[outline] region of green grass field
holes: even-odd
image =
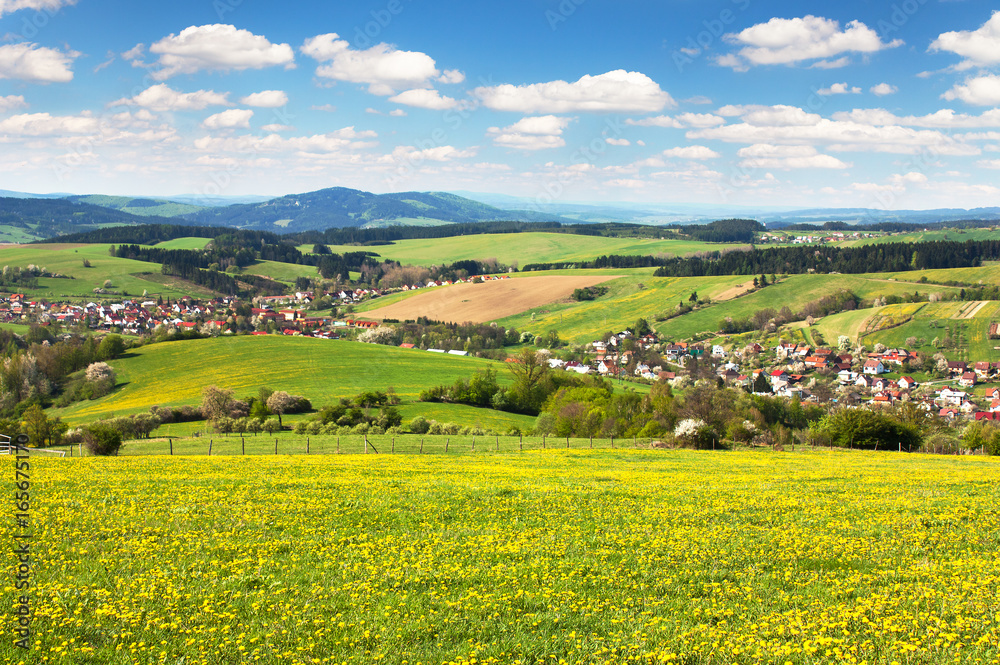
[[[210,238],[192,237],[185,237],[164,241],[156,244],[155,246],[162,249],[184,249],[189,250],[200,249],[204,249],[211,240]]]
[[[321,279],[315,266],[292,264],[270,261],[259,261],[243,269],[245,273],[264,276],[279,281],[294,284],[297,277],[306,277],[314,279]]]
[[[479,259],[494,258],[506,265],[516,264],[523,266],[530,263],[590,260],[602,255],[618,254],[625,255],[655,255],[659,254],[682,255],[700,251],[716,251],[729,246],[695,241],[661,240],[632,238],[613,238],[547,233],[521,233],[517,234],[492,234],[461,236],[448,238],[403,240],[393,244],[366,247],[350,246],[329,246],[334,253],[369,251],[378,253],[380,257],[415,265],[438,265],[464,259]],[[299,248],[311,252],[311,246]]]
[[[149,294],[174,297],[208,293],[201,289],[176,278],[164,278],[160,273],[162,265],[108,256],[109,245],[103,244],[75,245],[71,244],[39,244],[0,248],[0,265],[24,267],[30,264],[38,265],[51,272],[66,275],[73,279],[53,278],[40,278],[38,289],[24,289],[25,293],[33,297],[53,299],[78,299],[100,297],[94,294],[93,289],[103,287],[105,280],[111,279],[113,290],[137,297],[147,290]],[[84,259],[90,262],[90,267],[84,267]]]
[[[287,455],[30,459],[34,634],[29,651],[17,651],[10,636],[0,644],[3,662],[59,665],[151,663],[576,663],[907,663],[913,665],[997,662],[1000,630],[997,602],[998,464],[995,458],[835,452],[746,453],[616,450],[562,450],[492,453],[485,444],[474,454]],[[12,543],[18,526],[4,519],[0,536]],[[13,607],[15,577],[7,575],[2,588]],[[13,459],[3,469],[13,479]]]
[[[414,401],[422,389],[472,376],[475,371],[491,367],[497,369],[500,381],[508,381],[508,374],[499,363],[468,357],[460,357],[353,342],[279,336],[240,336],[162,343],[139,348],[126,357],[112,362],[120,385],[112,394],[97,400],[81,402],[53,413],[72,423],[87,422],[111,414],[122,415],[146,411],[153,405],[167,406],[200,404],[203,387],[214,384],[235,391],[238,397],[256,394],[259,387],[265,386],[308,397],[317,408],[340,397],[351,397],[365,390],[393,388],[404,401]],[[421,409],[407,409],[403,415],[433,412],[439,405],[421,405]],[[457,421],[468,416],[450,408],[440,418]]]

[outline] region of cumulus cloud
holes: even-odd
[[[676,105],[671,96],[649,77],[639,72],[628,72],[624,70],[617,70],[594,76],[586,75],[574,82],[556,81],[523,85],[506,84],[495,86],[476,88],[473,93],[488,109],[526,113],[562,113],[583,111],[598,112],[654,112]]]
[[[389,98],[390,102],[416,107],[434,110],[443,110],[456,107],[458,103],[455,99],[445,96],[441,96],[437,90],[422,88],[414,88],[416,89],[407,90]]]
[[[566,144],[561,134],[573,119],[551,115],[527,117],[505,128],[492,127],[487,130],[487,136],[492,137],[494,145],[521,150],[538,150],[562,147]]]
[[[712,159],[720,157],[719,153],[707,147],[698,145],[691,145],[693,146],[677,147],[668,149],[663,151],[663,155],[669,158],[677,158],[695,160],[701,160]]]
[[[679,121],[669,116],[662,115],[658,116],[640,119],[635,119],[629,118],[625,120],[625,124],[633,126],[671,128],[683,128],[684,126]]]
[[[68,116],[53,116],[49,113],[18,114],[0,121],[0,135],[10,138],[78,135],[95,133],[100,127],[98,119],[90,115]]]
[[[451,70],[445,70],[441,76],[437,78],[438,81],[445,84],[456,84],[464,82],[465,78],[465,74],[458,70],[453,69]]]
[[[11,95],[7,96],[0,96],[0,114],[8,111],[27,107],[28,106],[23,96],[19,95]]]
[[[0,17],[7,13],[25,9],[55,11],[64,6],[75,4],[76,0],[0,0]]]
[[[461,150],[449,145],[445,145],[424,149],[418,149],[412,146],[397,146],[390,155],[386,155],[380,158],[379,162],[395,164],[402,163],[418,164],[424,162],[448,162],[459,159],[474,157],[478,151],[474,149]]]
[[[887,96],[895,93],[899,90],[896,86],[883,82],[871,87],[870,92],[878,96]]]
[[[861,88],[849,86],[846,82],[841,83],[835,83],[827,88],[822,88],[816,91],[818,94],[826,96],[841,94],[858,94],[862,92]]]
[[[441,76],[434,59],[422,52],[398,50],[387,44],[379,44],[365,50],[352,49],[348,42],[335,33],[328,33],[307,39],[300,50],[306,55],[323,64],[317,67],[316,75],[323,78],[368,85],[368,92],[386,97],[401,89],[428,88],[431,80]],[[444,75],[449,80],[456,79],[460,73],[452,70]]]
[[[39,46],[33,43],[25,42],[0,46],[0,79],[14,79],[41,83],[60,82],[70,82],[73,78],[71,67],[74,59],[81,55],[74,51],[61,51],[57,49]]]
[[[829,155],[821,154],[812,146],[798,145],[785,145],[755,144],[739,150],[737,154],[742,158],[741,166],[748,168],[782,169],[786,170],[808,168],[845,169],[849,168],[849,164]]]
[[[265,132],[272,133],[291,131],[293,131],[294,127],[286,125],[280,124],[266,124],[261,127],[261,130]]]
[[[205,119],[202,124],[202,128],[213,130],[239,128],[248,129],[250,120],[254,114],[253,110],[245,109],[228,109],[228,110],[212,115]]]
[[[808,15],[801,18],[788,19],[774,18],[765,23],[757,24],[734,34],[728,34],[723,38],[731,44],[744,46],[736,53],[726,54],[716,59],[717,64],[739,70],[745,70],[752,66],[782,64],[790,65],[806,61],[819,61],[820,66],[838,67],[848,63],[846,55],[837,60],[828,60],[842,54],[857,53],[871,53],[901,45],[902,41],[883,42],[877,32],[859,21],[850,21],[843,30],[837,20]]]
[[[150,52],[160,56],[156,64],[160,68],[152,73],[154,80],[163,80],[179,74],[190,74],[205,70],[226,71],[264,68],[279,65],[289,68],[294,66],[294,52],[289,44],[273,44],[267,38],[227,24],[212,24],[199,26],[190,26],[176,35],[172,34],[151,45]]]
[[[717,140],[735,143],[798,145],[828,145],[830,150],[839,151],[880,152],[907,154],[915,154],[924,150],[941,155],[975,155],[981,152],[979,148],[969,144],[961,137],[951,137],[939,131],[914,129],[897,125],[875,125],[859,122],[855,119],[831,120],[788,106],[733,108],[725,111],[739,111],[743,122],[717,127],[689,131],[686,138]]]
[[[609,138],[605,140],[609,145],[626,147],[624,146],[630,146],[631,144],[630,140],[624,139]]]
[[[111,106],[120,105],[132,105],[141,106],[156,111],[171,111],[202,110],[210,106],[226,106],[230,105],[227,98],[228,93],[220,93],[210,90],[200,90],[188,93],[183,93],[173,90],[166,84],[161,83],[150,87],[132,98],[124,98],[111,103]]]
[[[951,109],[942,109],[930,114],[919,116],[898,116],[884,109],[855,109],[849,112],[839,112],[832,115],[833,119],[871,125],[891,125],[912,126],[932,128],[961,128],[1000,127],[1000,109],[991,109],[979,115],[973,115],[958,113]]]
[[[966,59],[954,67],[958,70],[964,70],[972,68],[1000,64],[1000,11],[994,11],[990,19],[975,31],[954,31],[943,33],[931,43],[929,51],[945,51],[954,53]]]
[[[194,149],[211,154],[226,153],[269,153],[293,151],[309,154],[344,155],[375,146],[375,142],[365,140],[377,137],[376,132],[369,130],[358,131],[352,126],[324,134],[286,138],[273,133],[263,137],[251,135],[231,136],[207,136],[196,139],[193,143]]]
[[[284,91],[276,90],[267,90],[251,94],[240,99],[240,103],[249,106],[265,108],[278,108],[286,105],[288,101],[288,96]]]
[[[955,85],[940,97],[950,101],[957,99],[971,105],[989,105],[993,106],[1000,105],[1000,76],[990,74],[966,79],[964,83]]]

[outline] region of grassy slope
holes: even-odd
[[[482,259],[496,257],[501,263],[522,265],[538,262],[575,261],[592,259],[605,254],[642,255],[670,254],[681,255],[699,251],[716,251],[728,246],[691,241],[659,240],[628,238],[611,238],[549,233],[523,233],[519,234],[496,234],[461,236],[449,238],[404,240],[394,244],[367,247],[349,246],[330,246],[333,252],[369,251],[377,253],[382,257],[400,261],[405,264],[424,265],[449,263],[462,259]],[[312,247],[304,247],[302,251],[309,251]]]
[[[211,240],[210,238],[192,237],[185,237],[164,241],[156,244],[155,247],[163,249],[185,249],[189,250],[198,249],[204,249]]]
[[[53,272],[71,276],[76,279],[39,278],[39,288],[24,291],[34,297],[56,298],[67,297],[83,298],[94,297],[93,291],[94,287],[102,287],[105,280],[110,279],[115,290],[124,290],[133,295],[140,295],[145,289],[151,294],[175,297],[193,293],[193,289],[183,283],[174,282],[176,286],[165,285],[142,277],[141,273],[160,273],[160,264],[123,259],[109,256],[107,244],[92,244],[88,245],[29,245],[17,247],[0,248],[0,265],[24,267],[32,263]],[[92,265],[88,268],[83,266],[83,259],[88,259]]]
[[[244,272],[250,274],[265,276],[278,281],[289,283],[294,283],[297,277],[306,277],[320,279],[316,266],[283,263],[271,261],[258,261],[258,262],[245,268]]]
[[[502,381],[507,381],[508,374],[499,364],[483,360],[350,342],[276,336],[256,337],[242,336],[157,344],[138,349],[129,357],[113,361],[120,385],[113,394],[98,400],[79,403],[53,412],[71,422],[89,421],[113,412],[120,415],[148,410],[151,405],[200,404],[202,387],[213,384],[235,390],[238,396],[253,395],[263,385],[308,397],[317,407],[341,397],[353,396],[364,390],[393,388],[405,400],[414,400],[422,389],[468,377],[475,371],[494,367]]]

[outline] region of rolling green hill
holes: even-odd
[[[500,381],[508,382],[508,374],[499,363],[468,357],[460,357],[353,342],[282,336],[238,336],[162,343],[143,347],[112,363],[118,375],[119,387],[111,394],[98,400],[83,402],[53,412],[71,423],[88,422],[112,413],[119,415],[148,411],[151,406],[195,405],[200,403],[203,387],[213,384],[236,391],[237,396],[252,395],[263,385],[307,397],[316,408],[341,397],[353,396],[364,390],[393,388],[405,402],[414,402],[422,389],[468,377],[474,372],[489,367],[497,368]],[[426,407],[442,420],[451,420],[452,405],[434,404]],[[463,406],[453,415],[468,424],[474,424],[475,409]],[[501,418],[517,425],[522,419],[490,411],[482,414],[492,419]],[[424,412],[416,406],[404,408],[404,415]]]

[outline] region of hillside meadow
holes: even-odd
[[[695,663],[708,665],[738,663],[994,663],[1000,656],[1000,614],[998,610],[1000,499],[997,459],[831,451],[784,453],[645,451],[627,449],[438,455],[346,455],[211,457],[32,458],[33,644],[28,652],[16,651],[9,638],[0,644],[3,662],[31,664],[221,663]],[[0,538],[12,539],[13,521],[2,520]],[[14,597],[13,576],[4,576],[4,597]],[[12,478],[11,458],[0,463]]]
[[[111,363],[117,373],[118,385],[112,393],[100,399],[76,403],[64,409],[52,409],[51,413],[73,424],[91,421],[111,414],[122,415],[146,411],[152,406],[200,405],[203,387],[214,384],[235,391],[238,397],[256,395],[261,385],[307,397],[316,408],[342,397],[352,397],[365,390],[384,390],[391,386],[405,403],[416,400],[421,390],[471,376],[474,372],[494,368],[501,382],[509,382],[509,374],[501,363],[479,359],[346,341],[269,335],[224,337],[160,343],[142,347]],[[403,408],[404,416],[436,411],[447,406],[439,420],[449,421],[475,417],[482,421],[487,415],[505,423],[520,423],[522,419],[491,411],[476,415],[477,409],[466,412],[455,405],[430,405]]]
[[[743,247],[747,245],[733,245],[683,240],[664,240],[641,238],[614,238],[557,233],[543,233],[532,232],[515,234],[491,234],[471,235],[442,238],[401,240],[388,245],[357,246],[353,245],[331,245],[330,250],[335,253],[370,251],[382,258],[395,260],[405,264],[429,266],[446,264],[465,259],[480,259],[495,258],[504,265],[592,260],[602,255],[657,255],[662,254],[678,256],[703,251],[719,251],[728,247]],[[311,246],[302,246],[301,251],[311,251]]]

